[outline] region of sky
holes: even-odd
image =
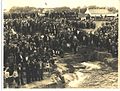
[[[120,8],[120,0],[2,0],[2,5],[3,9],[5,9],[9,10],[11,7],[16,6],[22,7],[25,6],[30,6],[35,7],[39,8],[37,7],[44,8],[50,8],[59,7],[66,6],[72,8],[78,7],[79,6],[81,7],[93,5],[100,6],[114,7],[118,9]],[[44,4],[47,3],[47,5]]]

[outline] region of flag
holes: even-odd
[[[47,3],[45,2],[46,7],[47,5]]]

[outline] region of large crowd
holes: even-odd
[[[17,87],[21,85],[30,83],[36,81],[45,79],[43,74],[45,70],[45,64],[46,64],[52,67],[52,70],[55,70],[55,63],[53,57],[56,56],[64,57],[64,53],[69,52],[77,53],[77,48],[80,46],[92,47],[96,47],[101,49],[103,48],[107,50],[108,52],[112,53],[113,57],[117,57],[118,53],[118,48],[117,50],[118,42],[118,19],[114,18],[113,19],[112,21],[106,21],[108,22],[102,24],[100,28],[99,28],[94,32],[86,33],[88,32],[83,31],[83,29],[95,29],[96,27],[95,21],[91,19],[87,19],[81,20],[76,18],[76,16],[72,16],[71,17],[69,13],[59,13],[59,17],[58,18],[58,14],[54,13],[50,14],[45,15],[47,16],[37,16],[33,14],[31,15],[29,14],[25,16],[20,15],[16,17],[13,15],[15,17],[8,17],[4,19],[4,73],[5,87],[12,87],[13,81],[17,84],[16,88]]]

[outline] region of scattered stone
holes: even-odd
[[[108,66],[112,67],[113,70],[117,70],[118,68],[118,59],[116,58],[104,58],[104,60],[103,60]]]

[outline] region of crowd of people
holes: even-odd
[[[99,28],[97,30],[95,33],[96,37],[97,35],[98,40],[99,44],[98,42],[99,46],[101,46],[103,48],[108,49],[106,50],[110,53],[112,53],[113,57],[118,57],[118,19],[114,19],[112,20],[102,24],[103,25]]]
[[[52,14],[51,17],[46,16],[36,17],[32,17],[28,15],[27,17],[16,18],[12,19],[5,19],[4,22],[4,70],[5,78],[4,76],[5,83],[4,87],[12,87],[13,80],[17,85],[18,86],[40,80],[44,79],[44,74],[43,76],[45,65],[45,64],[49,64],[55,71],[55,64],[53,57],[55,56],[59,56],[63,58],[65,52],[72,52],[76,55],[78,46],[97,47],[101,48],[105,48],[108,52],[112,53],[114,57],[117,57],[118,33],[118,19],[113,19],[113,21],[110,21],[104,24],[99,28],[98,27],[97,31],[88,33],[82,30],[87,28],[88,29],[93,28],[94,30],[96,26],[95,21],[94,21],[90,19],[80,20],[74,19],[74,20],[63,18],[65,17],[53,18],[57,14]]]
[[[43,33],[42,34],[50,32],[49,33],[57,32],[56,33],[56,35],[58,30],[61,31],[59,28],[62,28],[63,31],[63,28],[72,27],[74,27],[78,29],[80,28],[84,29],[88,28],[86,29],[95,29],[96,25],[94,21],[91,19],[90,21],[89,19],[87,20],[83,19],[85,20],[79,20],[81,19],[77,17],[79,16],[75,14],[77,13],[74,13],[71,15],[72,12],[68,13],[61,13],[63,12],[59,13],[55,12],[53,13],[48,14],[50,13],[45,14],[45,16],[39,16],[38,14],[30,13],[26,14],[28,13],[10,14],[7,18],[7,15],[5,21],[4,20],[4,25],[6,29],[4,30],[8,30],[9,28],[13,28],[15,31],[24,33],[24,34],[28,33],[28,34],[33,32],[37,32],[36,31]]]

